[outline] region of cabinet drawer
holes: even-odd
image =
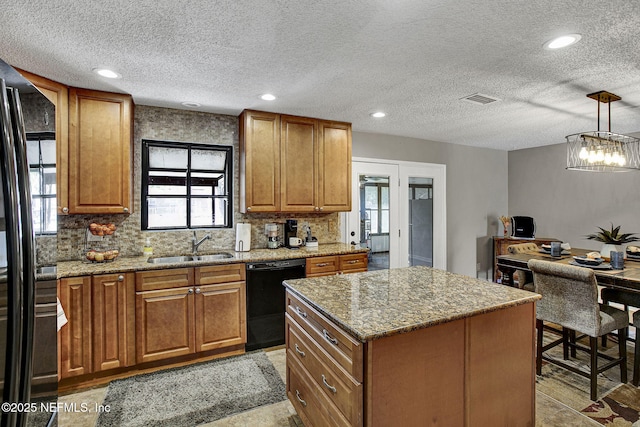
[[[363,353],[362,344],[343,331],[336,325],[314,309],[309,305],[287,291],[286,302],[286,311],[292,319],[296,321],[301,328],[308,333],[312,340],[316,342],[321,347],[348,373],[358,382],[362,382],[363,374]]]
[[[359,271],[367,271],[368,262],[368,258],[366,253],[358,253],[356,254],[342,255],[339,259],[339,270],[345,273],[349,273]]]
[[[236,282],[245,281],[245,264],[242,263],[235,264],[215,265],[195,268],[195,284],[201,285]]]
[[[306,275],[309,277],[313,275],[318,275],[335,274],[338,270],[339,261],[337,256],[327,256],[325,257],[314,257],[306,259]]]
[[[334,362],[332,358],[315,343],[309,335],[305,332],[287,314],[286,322],[287,360],[294,358],[305,368],[308,374],[325,394],[337,407],[352,425],[357,426],[362,425],[362,415],[360,409],[360,403],[362,399],[362,384],[356,381],[339,366]]]
[[[178,268],[180,269],[159,270],[136,272],[136,291],[138,292],[143,291],[169,289],[189,286],[193,285],[193,269],[189,268]]]
[[[299,364],[295,358],[287,359],[286,381],[287,395],[306,427],[318,426],[322,427],[327,426],[349,426],[349,423],[340,412],[323,394],[310,378],[304,368]]]

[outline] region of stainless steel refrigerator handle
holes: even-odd
[[[21,306],[23,283],[22,276],[22,256],[20,224],[19,195],[17,189],[17,178],[16,161],[13,140],[13,130],[5,81],[0,78],[0,163],[0,171],[3,177],[2,181],[6,229],[7,253],[7,260],[10,267],[8,271],[8,305],[6,355],[4,384],[2,400],[6,402],[20,402],[20,378],[21,374],[20,363],[22,356],[23,324]],[[18,412],[7,412],[3,411],[1,415],[1,425],[13,426],[17,424]]]
[[[32,376],[32,361],[35,323],[35,238],[33,228],[31,195],[29,177],[29,166],[27,156],[27,146],[22,107],[18,89],[14,88],[9,95],[9,100],[11,107],[14,135],[19,198],[20,202],[20,218],[22,218],[23,284],[22,303],[23,315],[22,368],[23,373],[19,401],[24,402],[30,402],[30,380]]]

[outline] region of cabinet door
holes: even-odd
[[[59,345],[60,349],[59,375],[61,379],[81,375],[92,373],[92,323],[91,300],[91,277],[60,278],[58,294],[67,319],[68,323],[61,328]]]
[[[140,292],[136,293],[136,363],[141,363],[190,354],[195,351],[195,340],[194,327],[195,323],[194,310],[194,292],[192,287]]]
[[[72,88],[69,91],[70,120],[69,142],[69,214],[99,214],[128,213],[132,212],[131,193],[131,158],[132,142],[131,137],[133,104],[130,96]]]
[[[126,274],[111,274],[94,276],[92,280],[93,335],[93,362],[94,372],[110,369],[129,366],[135,363],[135,343],[134,339],[135,325],[134,280],[133,273]]]
[[[22,70],[18,70],[23,76],[36,86],[37,89],[49,99],[55,105],[55,124],[56,146],[56,197],[58,214],[65,214],[69,213],[68,194],[68,127],[69,122],[68,117],[69,108],[68,103],[68,88],[61,84],[31,73]]]
[[[240,208],[242,213],[265,212],[273,212],[280,211],[280,118],[278,114],[246,110],[241,114],[240,121]]]
[[[320,120],[318,127],[318,201],[319,210],[325,212],[351,211],[351,149],[352,145],[351,124]]]
[[[197,323],[196,324],[196,351],[198,352],[216,349],[224,347],[246,343],[246,327],[245,282],[237,282],[217,285],[208,285],[196,287],[195,306]]]
[[[303,117],[281,115],[281,146],[280,150],[281,168],[281,211],[286,212],[312,212],[317,210],[317,171],[318,167],[316,146],[317,134],[317,120]]]

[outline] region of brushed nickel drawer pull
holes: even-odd
[[[335,394],[337,391],[336,387],[329,385],[324,374],[322,374],[322,379],[323,383],[329,390]]]
[[[297,314],[305,318],[307,317],[307,313],[302,310],[299,306],[296,306],[295,311],[296,309]]]
[[[360,261],[358,260],[351,260],[346,262],[349,264],[356,264]]]
[[[296,352],[302,356],[303,357],[305,357],[306,353],[304,351],[300,350],[297,344],[298,343],[294,344]]]
[[[300,397],[300,393],[296,388],[296,397],[299,402],[305,407],[307,406],[307,402]]]
[[[316,267],[324,267],[329,265],[329,263],[320,263],[316,264]]]
[[[330,342],[335,345],[338,345],[338,340],[335,338],[331,337],[326,329],[323,329],[323,334],[324,338],[328,340]]]

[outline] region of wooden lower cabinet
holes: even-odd
[[[92,373],[92,330],[91,289],[91,276],[60,279],[58,283],[58,295],[68,321],[60,330],[59,340],[59,375],[61,379]]]
[[[111,274],[95,276],[92,279],[93,339],[93,371],[97,372],[105,370],[126,367],[135,364],[135,331],[134,276],[133,272],[124,274]]]
[[[195,353],[195,339],[194,330],[195,326],[194,293],[193,288],[182,288],[140,292],[136,293],[136,322],[137,348],[136,357],[137,363],[142,363]]]
[[[287,292],[286,336],[287,342],[287,396],[306,426],[341,426],[440,425],[444,426],[535,425],[535,327],[535,303],[529,303],[441,324],[405,333],[386,336],[363,343],[356,341],[336,324],[291,293]]]
[[[196,351],[198,352],[217,349],[234,345],[244,344],[246,340],[246,311],[245,300],[246,294],[244,281],[226,284],[214,285],[207,285],[196,288],[195,303],[195,316],[197,320],[196,329]]]
[[[134,275],[130,274],[113,274],[67,278],[60,279],[58,285],[58,294],[69,323],[60,329],[59,374],[61,379],[130,366],[134,363],[135,338],[134,333]]]
[[[306,262],[306,278],[334,275],[338,274],[362,272],[367,271],[368,267],[368,253],[353,253],[355,254],[338,255],[332,256],[314,257],[308,258]]]
[[[136,357],[137,363],[143,363],[244,344],[246,342],[245,263],[224,265],[140,272],[136,273],[136,322],[137,344]]]

